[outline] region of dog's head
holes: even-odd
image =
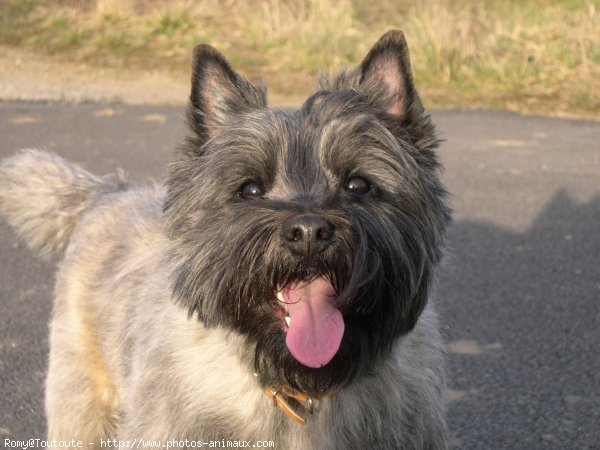
[[[188,120],[192,132],[184,147],[184,157],[171,166],[165,208],[177,267],[173,276],[173,298],[208,327],[219,326],[245,336],[254,367],[263,385],[284,385],[313,394],[340,387],[365,374],[388,353],[394,341],[412,330],[426,302],[434,269],[440,258],[442,241],[450,213],[444,202],[445,192],[438,178],[439,165],[432,150],[439,144],[413,84],[406,43],[401,32],[390,31],[379,40],[356,69],[321,79],[319,89],[294,113],[267,109],[265,88],[255,86],[234,71],[220,53],[207,45],[195,48]]]

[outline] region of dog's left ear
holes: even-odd
[[[255,86],[246,79],[235,72],[225,58],[215,49],[208,45],[201,44],[194,48],[193,57],[192,84],[188,109],[188,122],[202,144],[213,137],[236,116],[253,109],[267,107],[266,90],[263,86]]]
[[[386,112],[405,120],[414,114],[421,114],[423,110],[422,104],[414,86],[410,64],[408,47],[402,31],[392,30],[382,36],[369,52],[359,67],[361,75],[361,85],[370,84],[375,81],[383,91],[378,93],[375,97],[375,103]]]

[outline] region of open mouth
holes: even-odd
[[[278,288],[275,294],[277,301],[274,313],[281,319],[283,330],[286,334],[286,344],[293,357],[305,366],[313,368],[318,368],[328,364],[338,352],[344,333],[344,319],[336,304],[337,297],[336,292],[330,281],[322,276],[311,280],[294,281]]]

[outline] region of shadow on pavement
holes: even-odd
[[[464,221],[456,223],[451,230],[449,260],[443,271],[437,296],[449,341],[450,359],[450,396],[449,423],[458,448],[590,448],[597,443],[600,418],[600,359],[598,351],[600,340],[600,195],[585,204],[577,204],[563,191],[559,191],[525,234],[516,234],[486,223]]]

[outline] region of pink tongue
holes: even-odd
[[[290,324],[287,332],[286,343],[292,355],[301,363],[312,368],[318,368],[324,366],[334,357],[338,350],[344,333],[344,321],[341,313],[335,306],[335,292],[330,282],[322,277],[312,281],[293,284],[283,289],[284,297],[290,318]]]

